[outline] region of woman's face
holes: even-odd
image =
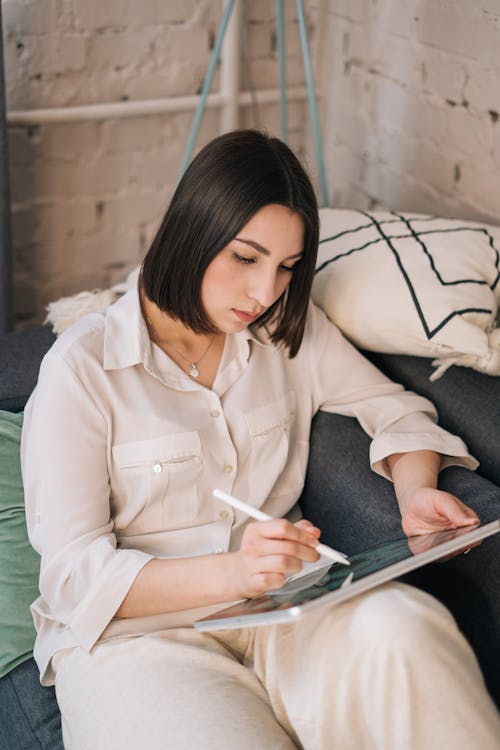
[[[208,267],[203,277],[201,291],[202,305],[211,322],[222,332],[227,333],[240,331],[260,317],[285,291],[291,280],[295,266],[302,256],[304,239],[304,223],[300,215],[281,205],[271,204],[260,209],[238,233],[234,239],[220,251]]]

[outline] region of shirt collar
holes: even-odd
[[[157,373],[159,359],[155,356],[142,313],[138,288],[137,284],[106,310],[103,365],[105,370],[121,369],[141,364],[165,380],[166,370],[170,370],[168,380],[174,379],[176,387],[180,386],[181,382],[196,384],[186,376],[187,380],[181,376],[176,366],[172,362],[172,368],[161,366],[161,373]],[[247,328],[242,331],[228,336],[225,349],[228,359],[232,360],[236,357],[242,361],[248,361],[251,352],[252,344],[267,348],[275,348],[264,328],[256,331]],[[227,361],[225,356],[221,362],[222,370]]]
[[[240,350],[244,357],[248,360],[251,351],[250,342],[252,342],[264,348],[275,348],[275,346],[272,342],[266,330],[262,328],[254,330],[247,328],[242,331],[234,335],[238,342]]]
[[[140,306],[138,287],[136,286],[130,290],[116,302],[107,309],[105,321],[104,348],[103,366],[105,370],[119,369],[143,363],[145,358],[145,349],[151,350],[148,334]]]
[[[142,313],[138,283],[114,304],[108,308],[105,323],[103,367],[107,370],[121,369],[141,365],[152,375],[157,378],[165,384],[178,390],[195,390],[201,386],[180,370],[174,362],[160,352],[151,342]]]

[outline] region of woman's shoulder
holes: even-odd
[[[312,300],[310,300],[307,311],[306,323],[304,331],[304,335],[303,344],[320,345],[328,338],[340,339],[342,336],[340,329],[329,319],[322,309],[315,304]]]
[[[87,357],[96,358],[102,362],[103,354],[105,323],[105,313],[89,313],[61,333],[43,359],[55,362],[63,360],[69,364],[73,364]]]

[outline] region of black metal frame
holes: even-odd
[[[8,145],[6,118],[4,69],[3,56],[2,26],[1,3],[0,6],[0,84],[1,88],[0,97],[0,333],[10,332],[13,326],[12,262],[9,172]]]

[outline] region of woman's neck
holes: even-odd
[[[200,346],[200,341],[207,338],[207,334],[197,334],[190,329],[182,322],[173,318],[163,311],[143,293],[141,293],[141,305],[144,318],[151,338],[158,344],[169,343],[179,348],[189,350]]]
[[[187,374],[201,384],[211,388],[216,374],[224,346],[225,336],[222,332],[197,334],[180,321],[165,313],[141,291],[141,308],[151,341],[159,347]]]

